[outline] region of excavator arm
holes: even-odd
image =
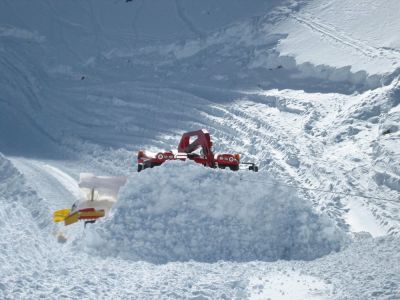
[[[215,167],[214,155],[212,151],[212,144],[211,140],[210,135],[207,130],[203,129],[200,130],[184,133],[181,138],[180,142],[178,146],[178,153],[185,153],[190,154],[200,148],[202,148],[202,152],[206,160],[206,165],[213,168]]]
[[[188,159],[200,164],[213,168],[219,168],[223,169],[228,168],[234,171],[238,171],[240,169],[240,165],[247,165],[249,170],[257,172],[259,168],[253,163],[242,163],[240,160],[240,154],[228,154],[226,153],[214,154],[212,150],[212,142],[208,130],[203,129],[189,132],[183,134],[178,145],[178,153],[174,154],[172,151],[160,152],[153,156],[146,154],[144,150],[139,150],[137,159],[138,167],[138,173],[144,169],[162,165],[166,160],[184,160]],[[201,149],[200,154],[196,151]]]

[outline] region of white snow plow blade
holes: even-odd
[[[127,181],[127,177],[119,177],[97,176],[91,173],[81,173],[80,176],[79,187],[81,191],[81,198],[74,203],[71,209],[62,209],[53,213],[53,222],[59,222],[64,221],[65,225],[69,225],[75,223],[80,220],[85,220],[85,222],[92,222],[106,215],[113,205],[117,200],[119,190]]]

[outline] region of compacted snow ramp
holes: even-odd
[[[340,249],[345,239],[344,234],[339,230],[326,218],[314,212],[307,202],[296,197],[296,191],[283,188],[263,174],[238,174],[223,170],[208,170],[191,163],[167,162],[164,167],[145,171],[131,176],[127,185],[123,190],[112,217],[97,227],[89,228],[86,240],[91,252],[96,251],[104,255],[114,255],[133,260],[144,260],[155,263],[192,260],[210,262],[221,260],[247,261],[256,260],[272,261],[282,259],[292,259],[311,260]]]

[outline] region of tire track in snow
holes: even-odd
[[[190,18],[186,16],[183,8],[182,5],[179,0],[175,0],[176,9],[178,17],[183,21],[183,23],[187,25],[188,29],[192,32],[199,38],[203,38],[204,34],[198,29],[190,19]]]
[[[365,42],[351,37],[347,34],[330,25],[325,24],[319,21],[315,18],[309,15],[293,15],[293,18],[299,23],[315,32],[321,34],[322,36],[330,38],[343,45],[354,49],[365,56],[372,58],[376,58],[384,55],[387,59],[394,60],[400,60],[400,54],[395,49],[391,49],[386,47],[375,47],[370,45]]]
[[[279,125],[267,119],[262,118],[264,113],[271,108],[267,105],[263,106],[263,104],[250,102],[246,102],[240,103],[236,103],[231,106],[214,106],[212,110],[204,114],[208,124],[218,142],[222,149],[234,149],[245,155],[243,160],[254,160],[260,163],[268,161],[268,165],[260,165],[261,169],[264,168],[273,169],[282,180],[293,180],[298,177],[296,169],[286,162],[292,157],[297,155],[300,151],[294,146],[294,142],[290,143],[292,137],[277,129]]]
[[[312,110],[307,113],[296,113],[292,111],[281,111],[277,114],[285,113],[287,116],[283,124],[274,115],[274,111],[279,109],[273,105],[245,100],[241,100],[229,105],[214,105],[203,114],[217,144],[224,150],[229,149],[240,152],[244,155],[244,160],[255,160],[262,165],[260,169],[266,168],[267,172],[271,173],[283,183],[306,188],[317,188],[323,190],[329,190],[328,182],[335,182],[335,191],[350,191],[355,187],[347,185],[351,174],[347,174],[342,168],[338,169],[327,164],[325,154],[326,148],[318,146],[319,140],[303,131],[303,123],[312,115],[314,103],[306,101],[307,107]],[[368,214],[370,220],[377,220],[373,222],[358,222],[354,228],[368,230],[374,235],[384,234],[385,230],[380,225],[382,218],[369,207],[362,210],[352,207],[353,211],[349,214],[349,201],[364,201],[364,199],[328,194],[317,191],[310,191],[294,188],[293,191],[312,201],[315,207],[323,210],[343,228],[347,228],[348,221],[357,218],[361,220],[358,216]],[[264,167],[262,163],[264,162],[268,162]],[[329,107],[319,109],[327,110]]]
[[[40,197],[44,199],[50,211],[58,209],[62,206],[70,206],[75,201],[79,191],[78,185],[75,180],[76,187],[74,185],[74,180],[68,175],[57,168],[49,165],[43,162],[29,159],[19,158],[12,158],[11,161],[28,180],[28,184],[33,188]]]

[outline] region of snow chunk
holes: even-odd
[[[222,260],[244,261],[257,260],[273,261],[281,259],[294,259],[311,260],[340,249],[345,239],[345,235],[326,218],[315,213],[309,204],[295,195],[295,191],[283,188],[263,173],[236,173],[226,170],[213,170],[189,163],[171,162],[161,167],[131,175],[111,218],[104,222],[100,228],[89,228],[86,241],[91,251],[96,247],[100,254],[115,255],[134,260],[144,260],[156,263],[193,260],[211,262]]]

